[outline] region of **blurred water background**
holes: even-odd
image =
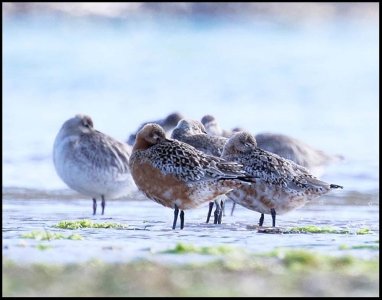
[[[351,254],[362,258],[379,257],[379,3],[86,3],[3,3],[3,257],[21,263],[75,263],[96,259],[120,263],[140,258],[166,263],[204,262],[212,258],[204,255],[172,255],[160,253],[180,242],[200,246],[230,245],[258,253],[281,247],[314,250],[335,255]],[[277,218],[277,225],[282,228],[307,225],[332,226],[350,232],[343,234],[261,234],[247,227],[258,223],[259,214],[238,206],[233,217],[229,215],[230,204],[221,225],[205,224],[207,205],[186,212],[184,230],[171,230],[173,212],[135,192],[121,200],[107,201],[106,215],[92,215],[91,200],[70,190],[56,174],[52,160],[52,150],[55,137],[64,121],[79,113],[91,115],[96,129],[124,141],[134,132],[142,122],[161,119],[176,111],[188,118],[200,120],[205,114],[213,114],[225,130],[240,126],[254,133],[267,132],[282,133],[299,139],[330,154],[342,154],[346,159],[327,168],[321,178],[329,182],[344,185],[344,190],[334,191],[299,209]],[[128,225],[129,229],[79,229],[74,231],[84,237],[82,241],[62,240],[46,241],[47,250],[40,250],[41,240],[27,240],[21,235],[34,230],[72,234],[71,230],[58,229],[53,226],[63,220],[90,219],[97,221],[118,222]],[[326,278],[318,277],[309,287],[324,282],[323,295],[330,289],[335,296],[340,288]],[[352,295],[364,282],[362,278],[343,291]],[[380,292],[375,283],[372,288],[366,287],[373,295]],[[354,234],[362,227],[371,231],[364,235]],[[266,214],[264,225],[269,226],[272,218]],[[13,288],[27,286],[22,283],[9,285]],[[262,282],[254,283],[264,290]],[[46,284],[40,294],[46,295]]]
[[[297,138],[328,153],[341,154],[346,158],[344,162],[329,167],[321,178],[345,186],[344,193],[355,192],[379,195],[379,117],[378,113],[379,81],[379,3],[329,4],[237,4],[231,3],[213,4],[181,3],[167,4],[145,3],[83,4],[3,3],[3,191],[22,191],[26,188],[37,191],[49,192],[68,189],[56,174],[52,161],[52,150],[54,139],[63,122],[78,113],[89,114],[93,119],[96,129],[124,141],[142,122],[163,118],[175,110],[187,117],[200,120],[207,113],[215,116],[223,128],[229,129],[240,126],[254,133],[265,132],[283,133]]]

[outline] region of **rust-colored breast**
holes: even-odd
[[[146,194],[147,197],[167,207],[174,208],[175,203],[181,209],[187,207],[192,207],[197,205],[192,205],[192,201],[189,196],[190,192],[190,187],[173,175],[169,174],[164,174],[158,169],[154,167],[149,163],[145,162],[140,164],[133,164],[132,169],[132,175],[135,182],[139,189]]]

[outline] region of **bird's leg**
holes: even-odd
[[[102,216],[104,214],[105,204],[106,204],[105,199],[103,194],[102,196],[102,200],[101,204],[102,208]]]
[[[216,209],[215,208],[214,215],[214,224],[218,224],[218,222],[219,216],[221,212],[221,208],[219,203],[216,199],[215,201]]]
[[[224,209],[225,205],[223,204],[225,204],[223,200],[221,199],[220,203],[221,207],[221,209],[218,220],[218,224],[221,224],[222,220],[223,212],[224,214]]]
[[[184,212],[185,211],[181,210],[180,215],[180,220],[181,222],[180,229],[183,229],[184,227]]]
[[[231,215],[232,217],[235,207],[236,203],[234,201],[233,204],[231,211]]]
[[[260,218],[259,221],[259,226],[262,226],[264,221],[264,214],[262,213]]]
[[[275,227],[276,219],[276,212],[274,208],[271,208],[272,223],[272,226]]]
[[[174,216],[173,225],[172,229],[175,229],[177,221],[179,210],[176,204],[175,203],[174,210]]]
[[[206,223],[209,223],[209,221],[211,214],[214,203],[215,202],[209,202],[209,208],[207,218]]]
[[[97,214],[96,213],[96,211],[97,205],[96,198],[93,198],[93,215]]]

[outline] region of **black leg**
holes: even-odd
[[[209,223],[209,221],[211,214],[214,203],[215,202],[209,202],[209,208],[207,218],[206,223]]]
[[[180,229],[183,229],[184,227],[184,212],[185,211],[181,210],[180,215],[180,220],[181,222]]]
[[[93,215],[97,214],[96,213],[97,203],[95,198],[93,198]]]
[[[218,220],[218,224],[221,224],[222,220],[222,218],[224,210],[224,201],[222,200],[220,201],[221,209]]]
[[[172,229],[175,229],[177,221],[179,210],[176,204],[175,205],[174,212],[174,216],[173,225]]]
[[[222,205],[221,203],[222,209],[222,215],[225,216],[225,201],[221,200]]]
[[[272,226],[275,227],[276,219],[276,212],[274,208],[271,209],[272,222]]]
[[[233,204],[231,211],[231,215],[232,217],[235,207],[236,203],[234,201]]]
[[[102,208],[102,216],[104,213],[105,205],[106,203],[104,197],[104,195],[102,195],[102,200],[101,204]]]
[[[264,214],[262,213],[260,218],[259,221],[259,226],[262,226],[264,221]]]
[[[214,224],[218,224],[219,216],[221,213],[221,209],[220,205],[218,201],[215,201],[216,208],[214,212]]]

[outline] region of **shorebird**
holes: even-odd
[[[219,136],[213,136],[207,134],[206,130],[201,122],[194,120],[187,119],[183,119],[178,122],[177,126],[173,130],[170,138],[175,139],[187,143],[191,145],[197,149],[207,154],[220,157],[227,139],[223,137]]]
[[[180,113],[176,112],[169,114],[166,118],[155,121],[146,122],[140,125],[136,133],[130,135],[127,141],[127,143],[131,146],[133,146],[135,142],[136,136],[139,130],[140,130],[144,127],[143,126],[149,123],[155,123],[159,125],[164,129],[167,134],[171,134],[171,131],[178,123],[183,117]]]
[[[331,163],[343,160],[343,156],[339,155],[330,155],[321,150],[313,148],[313,147],[295,138],[282,134],[264,133],[260,133],[255,136],[259,148],[276,154],[284,158],[289,159],[306,168],[316,176],[322,175],[323,171],[323,167]]]
[[[316,149],[305,143],[292,137],[283,134],[261,133],[255,136],[258,147],[262,149],[276,154],[282,157],[290,160],[308,169],[313,175],[318,176],[322,175],[325,166],[331,163],[339,161],[344,158],[340,155],[330,155],[320,150]],[[235,204],[234,202],[230,213],[232,216],[235,208]]]
[[[201,122],[204,126],[206,130],[209,135],[218,136],[220,136],[228,138],[232,135],[233,132],[232,131],[228,131],[221,128],[214,116],[208,114],[202,117]]]
[[[276,154],[280,156],[291,160],[300,165],[305,167],[316,176],[321,176],[323,169],[323,167],[331,163],[339,161],[344,159],[342,155],[334,155],[328,154],[321,150],[315,148],[300,140],[283,134],[267,133],[260,133],[255,135],[257,146],[262,149]],[[237,132],[244,131],[244,129],[237,127],[229,131],[221,129],[216,119],[211,115],[207,115],[202,118],[202,122],[208,134],[222,136],[229,138],[233,134]]]
[[[136,141],[133,148],[129,163],[132,176],[138,188],[149,198],[164,206],[174,209],[174,217],[172,229],[175,229],[180,209],[180,229],[184,228],[184,210],[196,207],[217,197],[252,181],[252,177],[248,176],[239,164],[232,162],[228,162],[221,158],[207,155],[186,143],[166,138],[164,129],[157,124],[147,124],[138,132]]]
[[[186,143],[205,153],[205,154],[220,157],[227,139],[223,137],[219,136],[208,135],[202,123],[198,121],[194,120],[186,119],[182,119],[173,130],[171,137],[172,138]],[[206,223],[210,222],[209,221],[214,203],[215,203],[216,209],[214,213],[214,224],[221,224],[222,216],[222,212],[224,208],[224,204],[223,200],[219,201],[215,199],[209,203],[209,208]]]
[[[340,155],[334,155],[328,154],[321,150],[317,149],[298,139],[283,134],[265,133],[260,133],[255,136],[258,147],[262,149],[276,154],[284,158],[289,159],[298,164],[308,169],[314,176],[321,176],[326,165],[345,159]],[[235,133],[244,130],[239,127],[234,128],[231,132],[221,129],[216,119],[211,115],[207,115],[203,117],[202,122],[205,126],[207,133],[210,134],[219,135],[228,137]],[[235,208],[235,203],[233,203],[231,214],[232,215]]]
[[[56,171],[60,178],[72,189],[93,199],[93,214],[96,214],[97,198],[101,198],[102,214],[104,214],[106,198],[118,198],[128,193],[133,183],[128,164],[130,154],[130,150],[129,146],[105,134],[94,129],[92,120],[88,115],[77,114],[76,116],[66,121],[62,126],[55,139],[53,153],[53,160]]]
[[[262,213],[258,224],[262,227],[264,219],[264,214],[271,214],[273,227],[275,227],[276,221],[276,214],[282,214],[302,206],[309,201],[327,193],[333,189],[344,188],[336,184],[332,184],[322,181],[315,177],[305,168],[289,160],[267,151],[259,148],[254,137],[249,133],[244,131],[236,133],[227,141],[223,151],[222,158],[242,164],[246,172],[257,178],[255,183],[248,186],[244,186],[226,194],[227,197],[247,208]]]

